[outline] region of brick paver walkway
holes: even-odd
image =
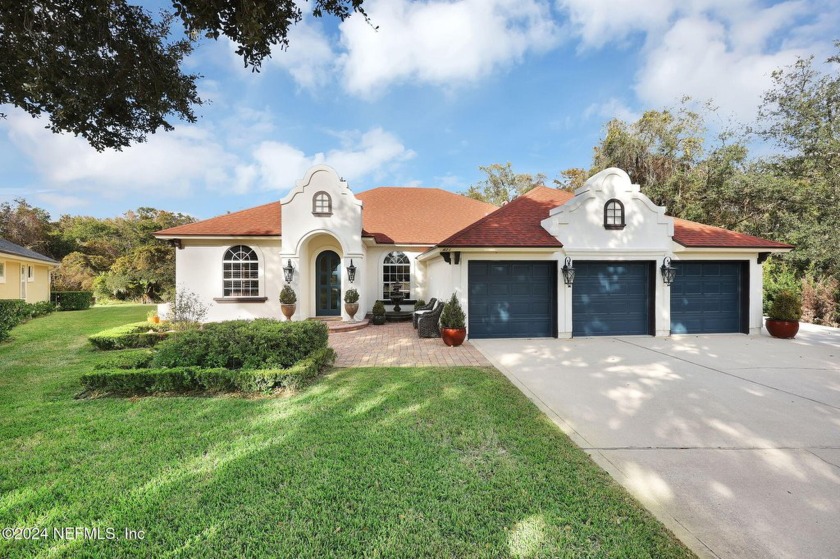
[[[331,332],[329,336],[330,345],[337,352],[336,367],[388,366],[490,366],[490,364],[478,350],[468,342],[457,348],[447,347],[440,338],[420,339],[410,322],[387,323],[381,326],[370,326],[361,330],[349,332]]]

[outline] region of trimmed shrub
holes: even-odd
[[[420,299],[416,301],[414,305],[414,309],[415,311],[422,307],[426,305],[426,301],[424,299]]]
[[[319,349],[326,348],[328,343],[328,330],[325,324],[317,321],[283,322],[271,319],[239,320],[205,324],[202,329],[182,332],[159,344],[152,365],[156,367],[191,367],[241,369],[287,368]]]
[[[144,321],[120,326],[105,330],[89,336],[88,340],[96,347],[101,350],[111,350],[150,347],[154,346],[169,336],[164,330],[166,326],[148,323]]]
[[[100,370],[107,369],[120,369],[124,370],[131,369],[141,369],[150,367],[154,355],[150,349],[130,349],[116,352],[115,352],[107,359],[98,364],[94,365],[94,369]]]
[[[49,314],[55,310],[55,306],[51,303],[47,301],[30,304],[18,299],[0,300],[0,342],[9,337],[9,331],[16,326],[30,319],[40,317]]]
[[[465,314],[456,295],[454,292],[449,301],[445,304],[440,317],[440,327],[454,329],[465,328]]]
[[[63,291],[61,292],[52,292],[50,298],[51,302],[57,306],[60,311],[81,310],[89,309],[93,303],[93,293],[88,291]]]
[[[802,284],[800,280],[797,276],[796,270],[779,257],[772,257],[763,264],[763,313],[768,314],[775,298],[777,294],[783,291],[790,291],[798,294],[802,288]]]
[[[770,308],[768,315],[770,319],[790,321],[798,321],[802,315],[802,304],[801,299],[795,292],[784,290],[777,293]]]
[[[253,392],[265,391],[280,387],[299,387],[318,376],[319,372],[334,362],[335,352],[329,347],[317,350],[288,369],[233,370],[222,368],[183,367],[142,369],[115,369],[96,371],[82,376],[81,383],[87,390],[126,394],[149,394],[161,392],[187,392],[199,390],[218,392],[228,392],[232,391]]]
[[[296,295],[294,291],[290,285],[286,284],[282,289],[279,296],[280,303],[289,305],[292,304],[296,304],[297,299]]]

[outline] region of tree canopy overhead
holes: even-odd
[[[0,104],[12,104],[33,116],[46,115],[52,132],[69,132],[84,138],[97,150],[119,149],[144,140],[148,134],[173,128],[172,119],[195,122],[194,107],[202,104],[195,85],[200,76],[183,72],[183,59],[192,52],[196,39],[202,36],[212,39],[227,37],[235,43],[245,66],[257,70],[275,46],[285,49],[288,45],[288,32],[304,15],[294,0],[172,0],[174,9],[156,14],[125,0],[0,0]],[[366,16],[362,6],[364,0],[313,0],[313,15],[320,17],[329,14],[343,20],[356,12]],[[182,24],[182,33],[173,32],[172,27],[178,19]]]

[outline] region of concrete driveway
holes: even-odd
[[[765,336],[712,335],[665,338],[630,337],[563,340],[479,340],[472,343],[602,466],[699,555],[711,557],[840,557],[840,330],[804,325],[797,340],[778,340]]]

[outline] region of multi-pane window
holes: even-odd
[[[315,194],[313,198],[313,214],[318,215],[331,215],[332,213],[331,198],[328,193],[322,191]]]
[[[624,206],[619,200],[611,199],[604,205],[604,226],[608,229],[621,229],[625,227],[625,221]]]
[[[244,245],[237,245],[227,250],[223,259],[223,294],[227,297],[259,297],[259,265],[258,258],[254,250]]]
[[[403,252],[391,252],[385,258],[383,264],[383,273],[382,290],[383,298],[387,298],[389,293],[392,292],[394,285],[399,283],[398,290],[404,293],[405,297],[409,299],[410,287],[410,270],[411,266],[408,258]]]

